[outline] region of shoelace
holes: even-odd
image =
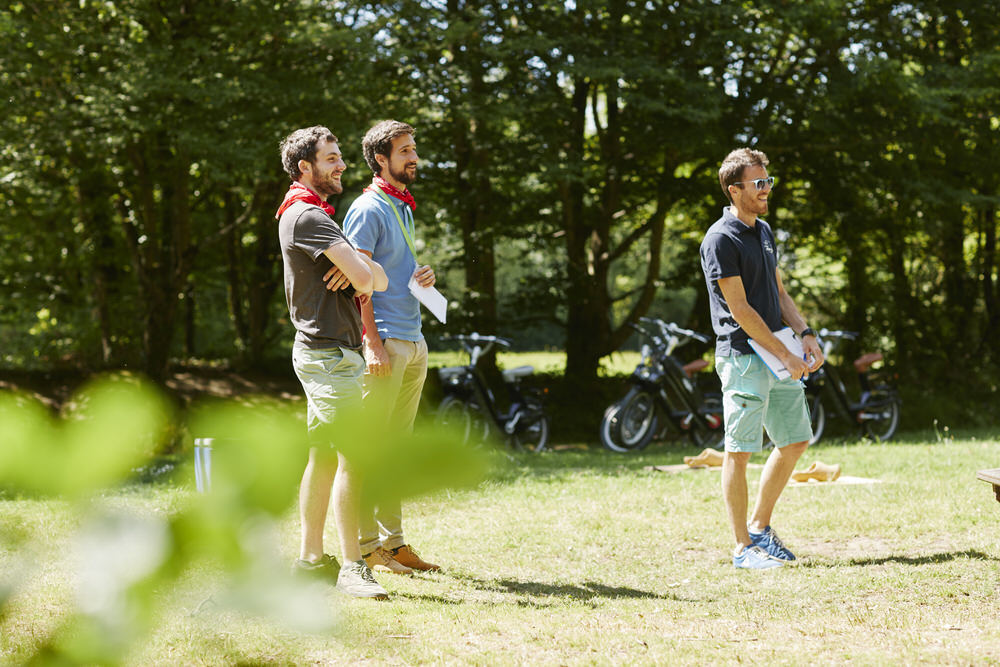
[[[360,573],[361,577],[364,581],[368,583],[377,584],[372,572],[367,566],[360,568]]]
[[[769,532],[769,536],[773,544],[777,546],[781,550],[787,551],[787,549],[775,531],[772,528]]]
[[[384,549],[379,548],[374,551],[372,555],[375,557],[379,564],[388,566],[391,559]]]

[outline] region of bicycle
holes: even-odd
[[[692,340],[707,343],[709,338],[701,334],[658,319],[640,318],[650,329],[629,323],[642,336],[650,341],[641,347],[641,359],[630,379],[631,387],[624,397],[607,408],[601,423],[600,436],[603,447],[616,452],[629,452],[644,449],[659,432],[660,420],[666,417],[663,431],[671,425],[677,430],[686,434],[695,445],[702,447],[720,445],[723,407],[721,391],[702,391],[695,380],[695,374],[708,367],[708,362],[700,359],[684,364],[672,355],[676,348]]]
[[[858,378],[861,394],[856,402],[849,398],[846,387],[835,368],[828,363],[809,375],[805,382],[806,393],[811,415],[813,434],[810,444],[820,441],[826,426],[827,416],[826,403],[833,406],[835,415],[854,421],[859,425],[863,435],[877,441],[887,441],[893,437],[899,425],[901,402],[897,390],[883,375],[872,371],[872,365],[884,359],[880,352],[865,353],[853,362]],[[824,356],[828,358],[839,340],[854,340],[860,335],[856,332],[821,329],[818,337],[823,347]]]
[[[465,442],[486,442],[494,429],[503,435],[509,445],[518,450],[537,453],[545,450],[549,439],[551,418],[546,414],[540,391],[522,387],[522,380],[534,374],[534,367],[526,365],[504,370],[501,373],[510,404],[504,413],[498,409],[494,394],[478,365],[479,360],[495,345],[510,349],[510,340],[499,337],[474,333],[450,337],[460,342],[469,356],[469,363],[464,366],[442,367],[438,371],[445,396],[437,409],[437,423],[457,426]]]

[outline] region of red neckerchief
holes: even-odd
[[[407,190],[401,191],[387,182],[380,175],[375,175],[372,180],[373,185],[377,185],[381,189],[387,194],[393,196],[409,206],[414,213],[416,209],[416,204],[413,195]],[[372,191],[371,185],[363,190],[367,191]]]
[[[297,181],[293,181],[283,200],[275,216],[277,220],[285,210],[294,203],[300,201],[320,207],[332,218],[336,209],[317,194]]]
[[[299,201],[321,207],[332,219],[336,209],[317,194],[297,181],[294,181],[285,196],[283,201],[278,210],[275,217],[280,218],[281,214],[290,206],[294,203]],[[355,296],[352,300],[360,315],[362,311],[361,302],[359,298]],[[364,326],[362,326],[362,337],[364,334]]]

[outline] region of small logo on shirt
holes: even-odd
[[[774,255],[774,249],[769,240],[767,239],[763,239],[762,244],[765,251],[770,254]]]

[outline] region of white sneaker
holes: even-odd
[[[384,588],[375,580],[371,570],[364,561],[347,562],[342,566],[339,573],[336,588],[350,597],[383,600],[388,599],[388,595]]]

